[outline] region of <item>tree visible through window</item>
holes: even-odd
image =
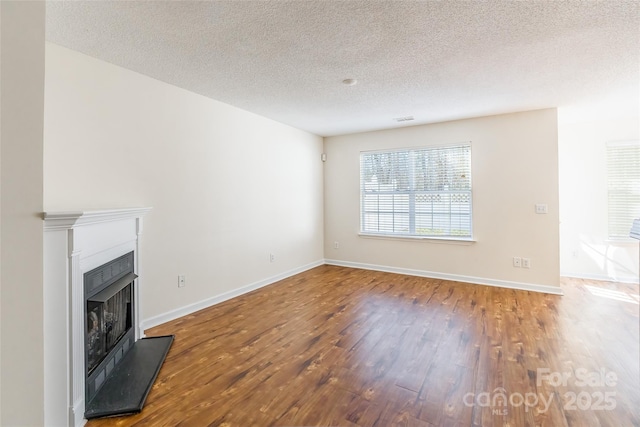
[[[626,141],[624,142],[612,142],[607,145],[608,207],[608,221],[609,239],[627,239],[634,219],[640,217],[640,141]]]
[[[472,235],[471,149],[470,143],[456,146],[437,147],[361,153],[361,232],[367,234],[377,234],[470,239]]]

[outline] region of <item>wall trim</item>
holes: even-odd
[[[145,319],[141,323],[141,329],[146,330],[165,323],[193,313],[266,286],[319,266],[324,265],[329,265],[378,271],[461,282],[505,288],[518,290],[529,291],[559,295],[564,295],[562,289],[555,286],[508,281],[427,271],[346,261],[323,259],[284,272],[279,274],[221,294]]]
[[[630,276],[626,276],[615,278],[602,274],[589,274],[566,272],[561,272],[561,277],[575,278],[579,279],[601,281],[621,283],[630,284],[640,284],[640,278],[631,278]]]
[[[172,310],[162,314],[145,319],[141,323],[141,329],[145,330],[179,318],[239,296],[282,280],[311,269],[325,264],[325,261],[322,259],[284,272],[233,290]]]
[[[82,397],[74,403],[70,409],[69,418],[75,427],[82,427],[87,423],[87,419],[84,418],[84,410],[85,406],[84,397]]]
[[[493,279],[443,273],[379,265],[337,260],[326,259],[325,264],[345,267],[356,268],[408,275],[431,278],[455,281],[483,285],[512,289],[560,295],[565,295],[560,287],[539,284],[535,284],[516,282]]]

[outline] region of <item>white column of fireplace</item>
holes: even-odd
[[[139,277],[134,288],[134,323],[136,340],[144,336],[140,320],[139,288],[143,277],[140,262],[140,249],[142,230],[142,218],[152,208],[133,208],[95,211],[63,212],[48,212],[44,214],[44,351],[45,425],[75,427],[84,425],[85,400],[85,368],[84,347],[85,343],[84,318],[84,273],[134,250],[134,268]]]

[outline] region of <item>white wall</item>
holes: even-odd
[[[0,277],[1,308],[0,312],[1,340],[0,377],[1,404],[0,426],[40,426],[44,424],[43,345],[43,307],[42,266],[43,234],[41,214],[42,210],[42,190],[44,67],[45,2],[23,2],[1,1],[0,6],[1,13],[0,84],[1,93],[0,158],[1,187],[0,194],[0,263],[2,267]]]
[[[566,276],[632,282],[638,282],[638,240],[625,242],[608,240],[606,146],[608,141],[633,140],[640,139],[639,97],[628,101],[632,89],[623,97],[603,98],[599,101],[559,109],[560,208],[560,249],[561,273]]]
[[[154,207],[145,220],[142,255],[143,264],[142,317],[147,319],[322,260],[323,256],[323,225],[322,138],[112,65],[47,42],[46,48],[44,202],[46,211],[144,206]],[[178,274],[186,275],[186,288],[177,288]],[[275,262],[270,262],[269,253],[275,254]]]
[[[328,157],[325,167],[325,258],[337,261],[415,270],[480,282],[515,286],[519,283],[559,287],[559,262],[557,113],[555,109],[535,111],[326,138],[325,149]],[[359,237],[359,155],[361,151],[458,143],[466,141],[472,142],[473,222],[475,243],[463,244]],[[531,269],[512,267],[513,256],[531,258]],[[535,203],[548,203],[549,214],[544,215],[535,214]],[[339,249],[332,248],[335,241],[339,241]]]

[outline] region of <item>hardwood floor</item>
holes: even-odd
[[[176,334],[175,342],[140,415],[90,421],[87,426],[460,426],[640,426],[640,375],[638,286],[563,279],[565,297],[332,266],[321,266],[254,292],[149,330],[148,335]]]

